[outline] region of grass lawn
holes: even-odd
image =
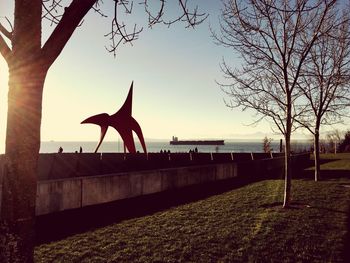
[[[331,153],[328,153],[324,154],[320,154],[321,159],[350,159],[350,153],[336,153],[338,154]]]
[[[321,157],[322,159],[326,159],[330,160],[335,159],[334,161],[328,162],[321,165],[321,169],[324,170],[350,170],[350,153],[341,153],[337,154],[322,154]]]
[[[343,253],[345,244],[349,244],[347,233],[349,225],[348,218],[350,199],[350,188],[344,186],[350,185],[349,178],[316,182],[309,180],[293,180],[292,192],[296,207],[289,209],[281,209],[284,183],[282,180],[269,180],[256,183],[199,201],[176,207],[144,217],[132,219],[67,238],[63,240],[38,246],[35,251],[36,262],[198,262],[231,262],[235,261],[250,262],[345,262]]]
[[[334,154],[328,153],[326,154],[322,154],[320,155],[321,163],[321,167],[320,165],[321,170],[337,170],[337,171],[341,170],[346,171],[350,171],[350,153],[342,153]],[[307,170],[314,170],[314,166],[307,168]],[[314,156],[312,154],[310,159],[314,160]]]

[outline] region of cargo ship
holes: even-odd
[[[178,140],[178,137],[173,136],[171,142],[170,140],[170,145],[224,145],[224,140]]]

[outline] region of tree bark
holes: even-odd
[[[314,136],[314,161],[315,169],[314,180],[316,181],[320,180],[321,176],[320,163],[320,155],[319,138],[319,126],[317,127],[316,125]]]
[[[291,146],[290,144],[292,124],[291,121],[291,106],[290,97],[287,97],[287,114],[285,138],[285,180],[284,197],[283,208],[287,208],[290,206],[291,198],[291,179],[292,175],[291,158]]]
[[[37,166],[40,143],[40,130],[43,86],[46,75],[46,70],[32,64],[25,67],[10,69],[9,80],[8,109],[5,159],[3,171],[3,184],[0,229],[1,233],[0,254],[0,262],[33,262],[34,240],[35,208],[37,184]]]
[[[14,28],[11,40],[12,48],[11,52],[6,58],[9,68],[9,82],[7,123],[5,157],[3,171],[2,194],[0,220],[0,262],[33,262],[34,240],[35,209],[37,182],[37,164],[40,145],[40,130],[43,86],[47,71],[47,67],[42,63],[41,48],[41,24],[42,4],[41,0],[22,0],[15,1]]]
[[[291,173],[292,169],[291,164],[290,142],[290,134],[286,134],[285,137],[285,180],[284,197],[283,208],[287,208],[290,206],[291,198]]]
[[[41,46],[41,32],[42,0],[15,0],[14,27],[11,38],[12,50],[6,46],[2,38],[0,38],[1,53],[7,61],[9,68],[9,78],[8,111],[6,141],[5,160],[3,170],[2,192],[0,216],[0,262],[33,262],[34,244],[35,209],[37,185],[37,167],[40,144],[40,133],[43,85],[49,68],[58,56],[82,19],[97,0],[75,0],[66,8],[60,22],[43,48]]]

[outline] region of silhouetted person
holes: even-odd
[[[63,152],[63,148],[61,147],[59,147],[58,153],[62,153]]]
[[[169,149],[167,153],[170,154],[171,153]]]
[[[82,153],[83,151],[82,147],[80,145],[79,153]]]
[[[198,148],[196,147],[194,151],[196,153],[198,153]]]
[[[163,152],[162,148],[160,151],[161,155]]]

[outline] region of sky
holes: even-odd
[[[83,120],[92,115],[103,113],[113,114],[121,107],[127,95],[131,82],[134,81],[133,102],[133,117],[140,123],[145,139],[162,139],[169,140],[173,135],[182,139],[236,139],[249,138],[262,139],[265,135],[272,136],[269,123],[262,122],[256,126],[250,126],[254,119],[254,112],[227,108],[224,103],[225,96],[216,83],[223,80],[219,65],[223,57],[232,65],[237,64],[238,56],[233,51],[217,45],[213,41],[209,27],[217,29],[221,5],[220,1],[192,1],[198,3],[201,10],[210,14],[206,21],[194,29],[185,27],[183,23],[178,23],[171,26],[157,25],[151,29],[147,28],[147,20],[139,5],[135,5],[135,12],[131,20],[144,28],[138,40],[131,45],[120,46],[115,57],[104,48],[110,44],[105,35],[110,29],[111,17],[103,18],[91,10],[84,20],[82,26],[77,29],[59,57],[51,67],[47,76],[44,89],[41,134],[42,141],[98,141],[100,130],[98,126],[91,124],[79,124]],[[0,151],[5,140],[7,101],[7,66],[1,57],[0,62]],[[5,23],[4,16],[12,18],[12,1],[0,1],[0,22]],[[105,141],[115,141],[119,136],[115,130],[109,129]],[[53,28],[46,22],[43,26],[43,44]],[[175,5],[167,9],[166,18],[175,17],[179,8]],[[111,1],[104,1],[102,8],[108,15],[112,9]]]

